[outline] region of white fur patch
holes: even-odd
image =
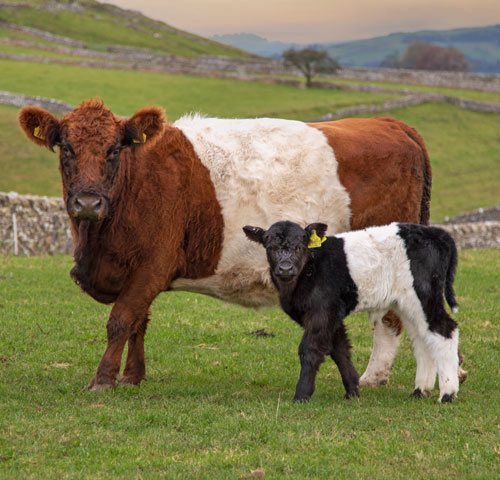
[[[348,266],[353,280],[358,287],[358,303],[355,311],[378,310],[386,312],[390,307],[410,289],[413,290],[413,279],[403,240],[397,235],[398,227],[395,222],[389,225],[345,233],[338,236],[344,239],[344,245]]]
[[[330,233],[346,231],[350,225],[349,195],[339,181],[335,156],[323,133],[301,122],[267,118],[247,120],[203,118],[199,116],[187,116],[175,121],[174,126],[180,129],[191,142],[200,160],[209,170],[224,219],[224,242],[220,261],[215,275],[201,280],[178,279],[171,284],[172,289],[194,291],[249,306],[262,306],[277,303],[277,294],[270,280],[269,269],[264,250],[261,246],[249,241],[241,230],[244,225],[258,226],[266,229],[275,222],[281,220],[292,220],[303,226],[318,221],[328,224]]]

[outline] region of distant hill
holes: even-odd
[[[314,44],[318,47],[327,49],[331,57],[336,58],[343,66],[376,67],[389,55],[403,53],[407,45],[414,40],[425,40],[443,46],[452,46],[460,49],[465,53],[467,61],[472,64],[472,70],[479,72],[500,73],[500,25],[492,26],[446,30],[434,30],[400,33],[394,33],[384,36],[369,39],[339,43]],[[233,35],[219,35],[212,38],[221,42],[232,45],[256,54],[275,57],[280,55],[284,50],[291,47],[302,48],[307,46],[281,42],[271,42],[259,36],[250,34],[235,34]]]
[[[279,58],[285,49],[294,48],[303,48],[303,45],[295,43],[291,43],[276,41],[269,41],[266,39],[257,35],[248,33],[237,33],[235,34],[231,34],[215,35],[211,37],[215,41],[236,47],[247,51],[257,55],[276,58]]]
[[[351,66],[378,66],[389,55],[403,53],[409,43],[415,40],[424,40],[446,47],[450,46],[458,48],[465,53],[467,61],[472,64],[472,71],[485,72],[500,72],[500,25],[483,27],[433,31],[432,30],[406,33],[395,33],[385,36],[339,44],[324,45],[332,57],[337,59],[342,65]]]
[[[36,29],[82,42],[90,49],[104,51],[110,46],[123,46],[148,49],[163,53],[174,54],[183,57],[195,57],[201,55],[221,55],[239,58],[254,57],[251,54],[230,46],[177,29],[162,22],[151,19],[138,12],[91,0],[28,0],[0,2],[0,37],[34,41],[39,41],[38,34],[32,38],[25,32],[21,35],[9,28],[12,24]]]

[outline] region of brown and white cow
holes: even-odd
[[[278,303],[263,250],[245,239],[241,226],[255,224],[266,227],[285,217],[303,225],[315,220],[327,223],[332,233],[396,222],[428,223],[431,180],[431,170],[424,142],[415,130],[392,118],[350,119],[315,124],[275,119],[215,119],[192,116],[183,117],[173,124],[166,123],[163,111],[157,107],[141,109],[128,119],[118,118],[97,99],[84,102],[60,120],[39,107],[24,107],[19,114],[20,125],[30,140],[51,149],[58,146],[64,196],[75,242],[75,264],[70,274],[84,291],[101,303],[114,303],[107,325],[107,348],[88,388],[96,390],[114,385],[119,373],[124,345],[128,341],[128,353],[121,383],[139,384],[145,376],[144,341],[150,305],[159,293],[170,289],[197,292],[248,306],[260,306]],[[387,381],[400,338],[401,328],[398,319],[393,316],[375,324],[373,352],[360,384],[376,385]]]

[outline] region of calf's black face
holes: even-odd
[[[298,277],[302,271],[310,254],[308,246],[311,236],[315,231],[318,236],[323,237],[328,225],[320,223],[315,223],[311,224],[304,229],[297,224],[289,221],[281,221],[274,224],[266,231],[260,227],[246,226],[242,228],[249,239],[263,245],[266,250],[267,257],[270,267],[272,276],[280,283],[287,283],[291,282]]]

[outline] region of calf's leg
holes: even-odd
[[[318,350],[318,345],[311,334],[306,331],[299,346],[299,357],[301,365],[301,369],[299,378],[295,392],[294,401],[299,402],[307,401],[313,395],[315,388],[315,378],[320,365],[325,360],[325,355]]]
[[[420,337],[416,336],[413,340],[413,347],[417,365],[415,384],[415,389],[412,395],[416,398],[426,397],[430,396],[430,393],[434,387],[436,376],[436,369],[434,361],[428,349],[423,341]]]
[[[433,358],[436,365],[439,381],[440,397],[439,402],[450,402],[454,400],[459,390],[459,378],[458,374],[459,364],[459,360],[457,351],[458,345],[458,327],[456,327],[451,334],[450,338],[445,337],[439,333],[428,332],[425,339],[427,346]]]
[[[339,369],[346,392],[345,397],[347,399],[354,397],[359,397],[358,385],[359,383],[359,376],[351,360],[350,349],[351,347],[344,324],[342,322],[333,334],[331,356]]]
[[[401,323],[399,319],[393,312],[388,312],[384,317],[382,312],[369,313],[370,320],[374,325],[374,340],[373,347],[367,368],[361,377],[359,382],[360,386],[374,386],[383,385],[388,383],[391,370],[400,342],[402,334]]]

